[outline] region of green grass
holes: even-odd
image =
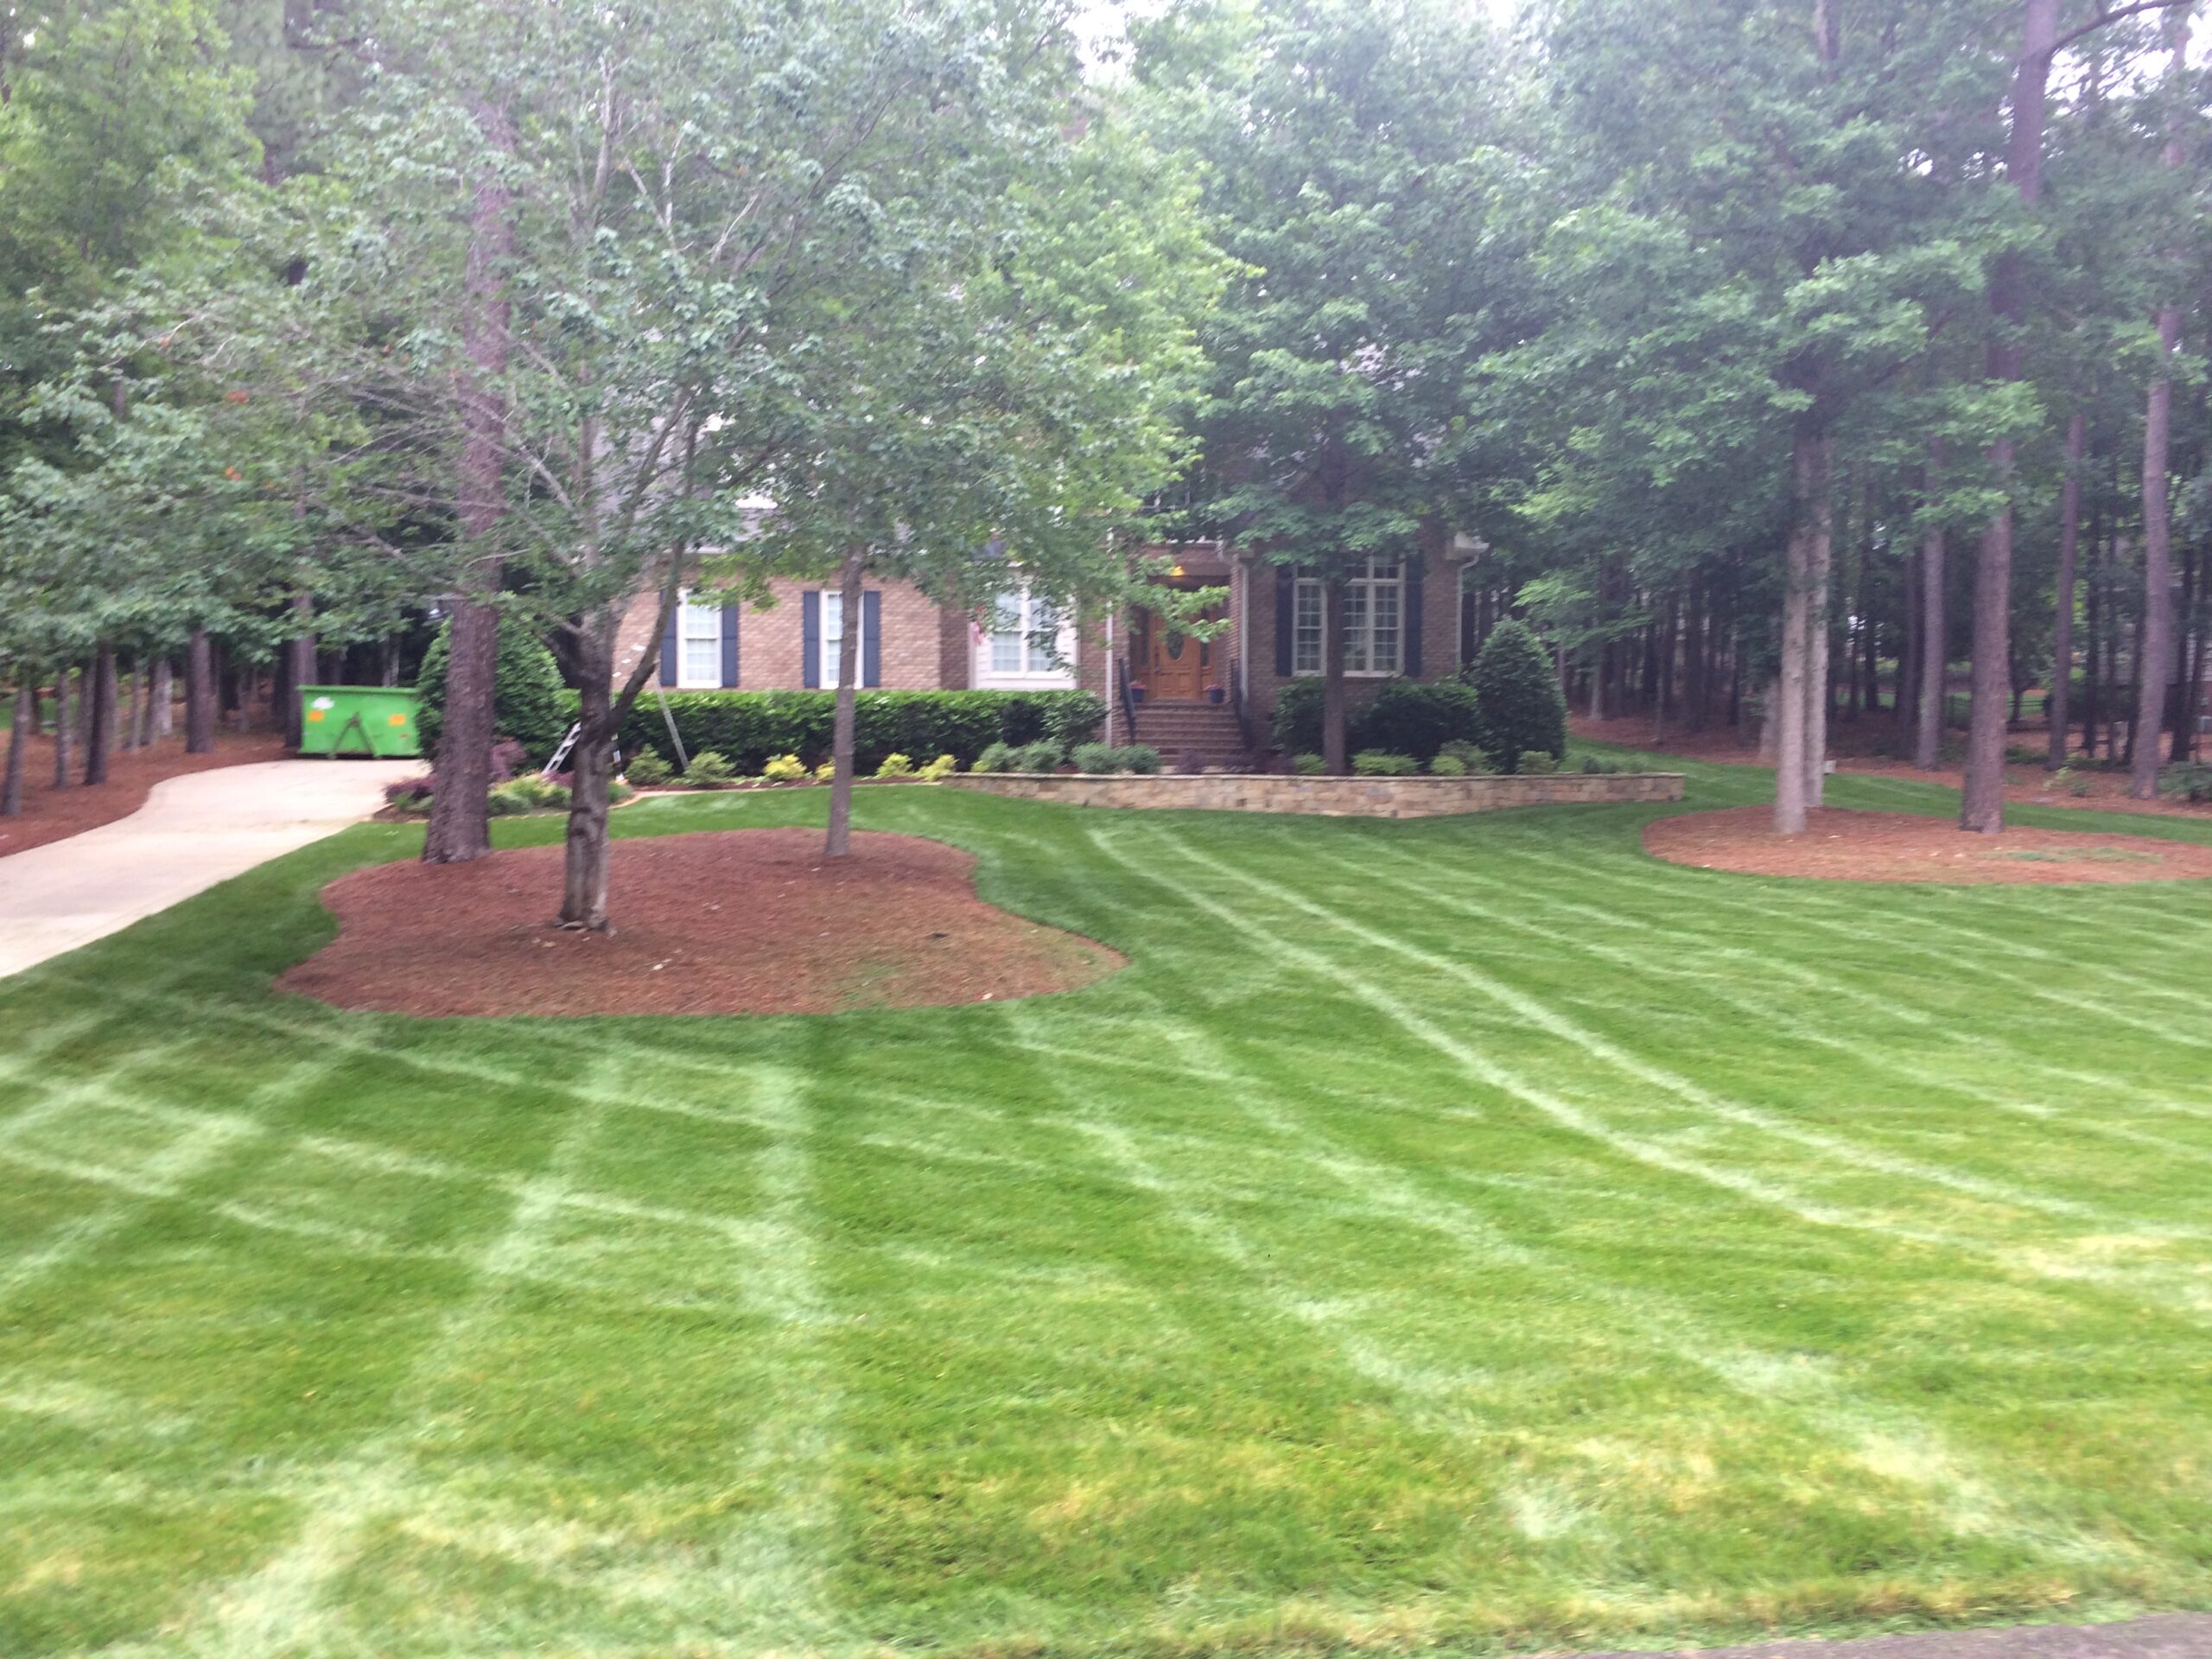
[[[272,996],[269,976],[328,937],[318,887],[362,861],[406,855],[419,831],[361,827],[0,988],[0,1655],[946,1654],[986,1656],[1521,1649],[2212,1605],[2211,892],[2206,887],[1887,888],[1747,879],[1655,864],[1637,850],[1647,809],[1580,808],[1405,824],[1076,811],[920,789],[861,792],[861,820],[976,849],[988,897],[1125,950],[1133,967],[1083,994],[1006,1006],[779,1020],[411,1022]],[[814,820],[821,792],[658,801],[617,816],[626,835]],[[1942,810],[1932,785],[1841,779],[1838,804]],[[1693,807],[1755,799],[1757,772],[1693,765]],[[2055,811],[2022,818],[2201,838],[2196,824]],[[553,839],[556,822],[503,823],[504,843]]]

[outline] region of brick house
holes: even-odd
[[[1205,641],[1180,633],[1141,607],[1075,625],[1018,590],[1002,597],[995,613],[982,616],[935,602],[910,583],[887,580],[867,588],[859,620],[861,686],[898,690],[1084,688],[1109,703],[1107,741],[1151,743],[1175,764],[1246,766],[1267,753],[1275,696],[1286,682],[1321,673],[1320,582],[1213,542],[1146,549],[1166,562],[1171,586],[1226,589],[1224,630]],[[843,622],[840,594],[829,583],[775,580],[770,607],[681,606],[663,638],[659,683],[669,690],[829,688],[834,686]],[[1455,673],[1464,658],[1460,569],[1472,544],[1436,532],[1403,561],[1373,560],[1347,587],[1348,691],[1354,708],[1388,677],[1439,678]],[[625,680],[647,645],[658,601],[646,595],[633,602],[616,645],[614,677]]]

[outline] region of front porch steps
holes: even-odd
[[[1168,768],[1180,772],[1198,772],[1211,769],[1243,772],[1255,769],[1254,757],[1247,752],[1232,706],[1200,701],[1148,700],[1137,707],[1135,741],[1158,749]]]

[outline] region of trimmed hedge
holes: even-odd
[[[861,775],[872,775],[888,754],[953,755],[966,766],[993,742],[1018,746],[1047,741],[1065,749],[1093,740],[1104,722],[1103,700],[1086,691],[904,691],[864,690],[856,693],[855,765]],[[666,699],[688,754],[712,751],[727,757],[738,776],[757,775],[775,755],[798,754],[810,768],[830,758],[836,693],[828,690],[671,691]],[[668,754],[668,737],[658,700],[649,689],[629,713],[618,741],[625,755],[650,747]]]
[[[498,632],[495,676],[495,733],[521,742],[530,759],[541,762],[550,758],[576,717],[576,696],[564,687],[557,664],[549,650],[509,617],[502,616]],[[434,750],[442,725],[450,632],[450,622],[440,629],[426,655],[416,685],[421,697],[417,731],[427,749]]]
[[[1531,772],[1530,757],[1541,754],[1555,764],[1566,757],[1568,715],[1554,665],[1534,635],[1518,620],[1509,618],[1497,626],[1473,664],[1464,671],[1478,697],[1480,720],[1489,734],[1483,744],[1495,765],[1510,771]]]
[[[1395,677],[1381,683],[1371,699],[1347,709],[1348,752],[1374,751],[1408,755],[1426,765],[1448,743],[1464,741],[1483,746],[1482,725],[1474,690],[1454,681],[1427,682]],[[1307,677],[1281,686],[1274,713],[1274,739],[1278,750],[1294,753],[1319,752],[1322,746],[1322,679]]]

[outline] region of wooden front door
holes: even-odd
[[[1146,648],[1140,677],[1152,699],[1164,701],[1194,701],[1201,699],[1210,681],[1211,645],[1174,628],[1166,619],[1147,613]]]

